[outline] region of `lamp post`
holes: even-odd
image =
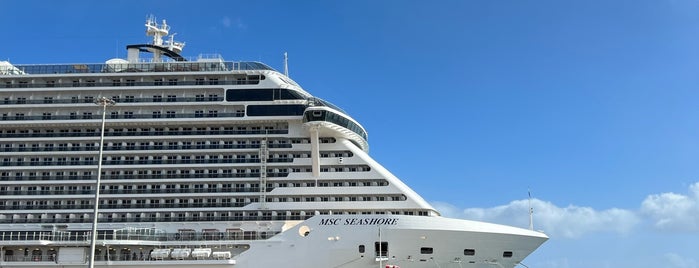
[[[106,97],[101,97],[95,101],[95,104],[101,105],[103,109],[102,114],[100,143],[99,148],[99,155],[98,162],[97,175],[95,185],[94,205],[93,218],[92,228],[91,235],[91,245],[89,263],[89,268],[94,268],[95,253],[97,234],[98,215],[99,197],[102,162],[104,139],[105,126],[106,118],[106,110],[107,106],[114,105],[115,103],[113,100]]]

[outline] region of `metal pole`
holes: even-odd
[[[102,159],[103,153],[104,137],[106,117],[106,107],[109,105],[114,105],[115,101],[105,97],[103,97],[98,99],[95,103],[102,106],[103,110],[102,113],[101,130],[97,174],[95,185],[94,209],[93,214],[93,219],[91,235],[91,246],[89,256],[89,268],[94,268],[95,252],[96,247],[97,231],[98,217],[99,195],[101,180]]]

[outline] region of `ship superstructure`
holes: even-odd
[[[146,21],[147,34],[154,37],[151,44],[127,45],[128,59],[112,59],[103,64],[24,65],[0,62],[0,239],[0,267],[83,267],[93,257],[95,266],[135,267],[149,265],[171,265],[181,267],[260,267],[271,264],[286,267],[373,267],[395,264],[404,267],[466,267],[515,266],[548,238],[541,233],[505,226],[443,218],[416,193],[370,157],[366,130],[342,109],[307,92],[287,76],[260,62],[230,62],[218,57],[202,57],[190,62],[180,55],[185,44],[167,38],[170,29],[164,21],[160,25],[151,18]],[[90,252],[97,173],[101,170],[95,253]],[[153,55],[148,61],[140,57],[144,51]],[[101,106],[106,98],[115,105]]]

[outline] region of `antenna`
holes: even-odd
[[[529,200],[529,229],[533,231],[534,230],[533,223],[533,208],[531,202],[531,194],[530,190],[528,190]]]
[[[284,72],[285,76],[289,77],[288,70],[288,56],[287,52],[284,52]]]

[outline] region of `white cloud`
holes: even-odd
[[[545,231],[551,238],[544,246],[526,259],[525,263],[530,267],[550,268],[581,267],[654,267],[681,268],[699,268],[699,260],[692,250],[698,247],[696,236],[699,230],[699,182],[690,185],[685,193],[666,193],[648,194],[645,199],[637,201],[636,209],[598,209],[576,205],[560,206],[544,200],[532,199],[532,204],[534,211],[534,224],[536,229]],[[483,208],[461,208],[447,203],[435,202],[431,204],[446,217],[461,218],[491,222],[527,228],[529,224],[528,199],[512,201],[505,205]],[[633,258],[629,259],[627,254],[638,254]]]
[[[571,205],[564,207],[560,207],[548,202],[532,198],[532,207],[534,211],[534,221],[535,229],[542,230],[551,236],[556,237],[577,238],[587,233],[598,232],[614,232],[624,234],[628,233],[640,221],[634,212],[627,210],[614,208],[600,211],[587,207],[582,207]],[[468,208],[461,211],[451,205],[437,202],[433,204],[444,216],[492,222],[528,228],[529,222],[529,200],[515,200],[506,205],[489,208]]]
[[[222,24],[224,28],[230,28],[234,26],[235,27],[242,30],[247,28],[247,25],[243,23],[241,19],[239,18],[238,18],[234,20],[227,16],[225,16],[220,20],[221,26]]]
[[[462,218],[461,210],[458,208],[448,203],[435,201],[437,202],[433,202],[429,203],[444,217],[455,218]]]
[[[699,230],[699,182],[689,186],[689,194],[685,195],[673,193],[665,193],[650,195],[642,202],[641,209],[641,213],[653,220],[654,226],[662,230],[675,231],[695,231]]]
[[[230,27],[232,23],[230,18],[226,16],[227,17],[225,17],[221,19],[221,23],[224,27],[228,28]]]
[[[666,231],[687,232],[699,231],[699,181],[689,186],[688,194],[666,193],[648,195],[642,203],[640,210],[630,210],[615,208],[603,210],[597,210],[593,208],[571,205],[564,207],[556,205],[550,202],[532,198],[532,206],[534,210],[534,225],[537,230],[542,230],[553,237],[577,238],[589,233],[608,232],[623,234],[628,234],[642,221],[649,221],[657,229]],[[529,224],[529,200],[514,200],[505,205],[488,208],[471,208],[461,209],[447,203],[433,202],[432,205],[446,217],[461,218],[497,223],[527,228]],[[688,262],[695,265],[697,262]]]
[[[695,260],[690,258],[685,258],[677,254],[673,253],[668,253],[664,255],[664,256],[667,261],[671,266],[669,267],[686,268],[695,268],[699,267],[699,263]]]
[[[567,268],[571,267],[570,262],[567,258],[564,258],[560,259],[551,259],[532,264],[528,264],[533,267],[548,268]]]

